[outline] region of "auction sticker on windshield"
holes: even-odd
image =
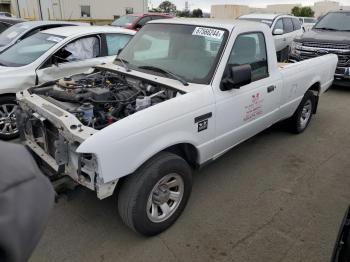
[[[223,36],[225,31],[212,28],[198,27],[196,27],[192,34],[193,35],[198,36],[209,37],[217,39],[221,39]]]

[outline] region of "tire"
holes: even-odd
[[[124,180],[118,195],[118,207],[119,213],[124,223],[133,230],[145,236],[154,236],[166,230],[176,221],[183,211],[187,203],[191,193],[192,187],[192,170],[186,161],[182,158],[172,153],[166,152],[161,152],[147,162],[133,174]],[[170,199],[170,192],[177,197],[177,201]]]
[[[310,121],[311,122],[315,107],[316,107],[316,100],[315,96],[312,91],[307,91],[304,96],[301,102],[293,116],[289,119],[289,125],[292,133],[299,134],[305,131],[309,125]]]
[[[4,96],[0,97],[0,140],[8,140],[13,139],[19,137],[19,132],[17,128],[16,117],[15,113],[18,105],[14,96]]]

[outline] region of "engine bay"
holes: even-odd
[[[97,130],[100,130],[120,120],[137,112],[175,97],[184,94],[179,91],[165,86],[134,78],[128,77],[114,72],[98,70],[90,74],[82,74],[58,80],[52,85],[45,84],[31,89],[31,93],[39,95],[59,107],[75,115],[83,125],[91,127]]]

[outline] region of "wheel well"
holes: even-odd
[[[315,114],[316,114],[318,106],[319,100],[319,96],[321,88],[321,86],[319,82],[317,82],[313,84],[308,90],[308,91],[312,91],[315,97],[315,106],[313,112]]]
[[[313,92],[315,96],[319,96],[320,91],[321,87],[320,83],[318,82],[314,83],[308,90],[313,91]]]
[[[198,165],[198,152],[196,148],[196,147],[191,144],[187,143],[183,143],[175,145],[174,145],[170,147],[163,150],[164,151],[173,153],[181,157],[185,160],[186,160],[189,165],[193,168],[196,168]]]
[[[187,143],[180,143],[182,144],[177,144],[169,147],[161,151],[162,152],[169,152],[177,155],[184,159],[192,168],[196,168],[199,166],[198,163],[198,159],[199,155],[198,151],[194,145]],[[116,189],[114,190],[114,194],[118,196],[119,192],[125,181],[129,176],[124,176],[119,179]]]

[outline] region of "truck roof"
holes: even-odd
[[[133,35],[136,33],[135,31],[117,27],[107,26],[68,26],[66,27],[59,27],[46,30],[42,31],[44,33],[67,37],[84,34],[95,33],[119,33],[124,34]]]
[[[148,24],[173,24],[192,25],[208,27],[224,28],[231,32],[234,27],[241,25],[253,24],[261,27],[262,23],[255,22],[251,21],[238,20],[226,19],[201,18],[200,18],[176,18],[172,19],[164,19],[156,20],[148,22]]]

